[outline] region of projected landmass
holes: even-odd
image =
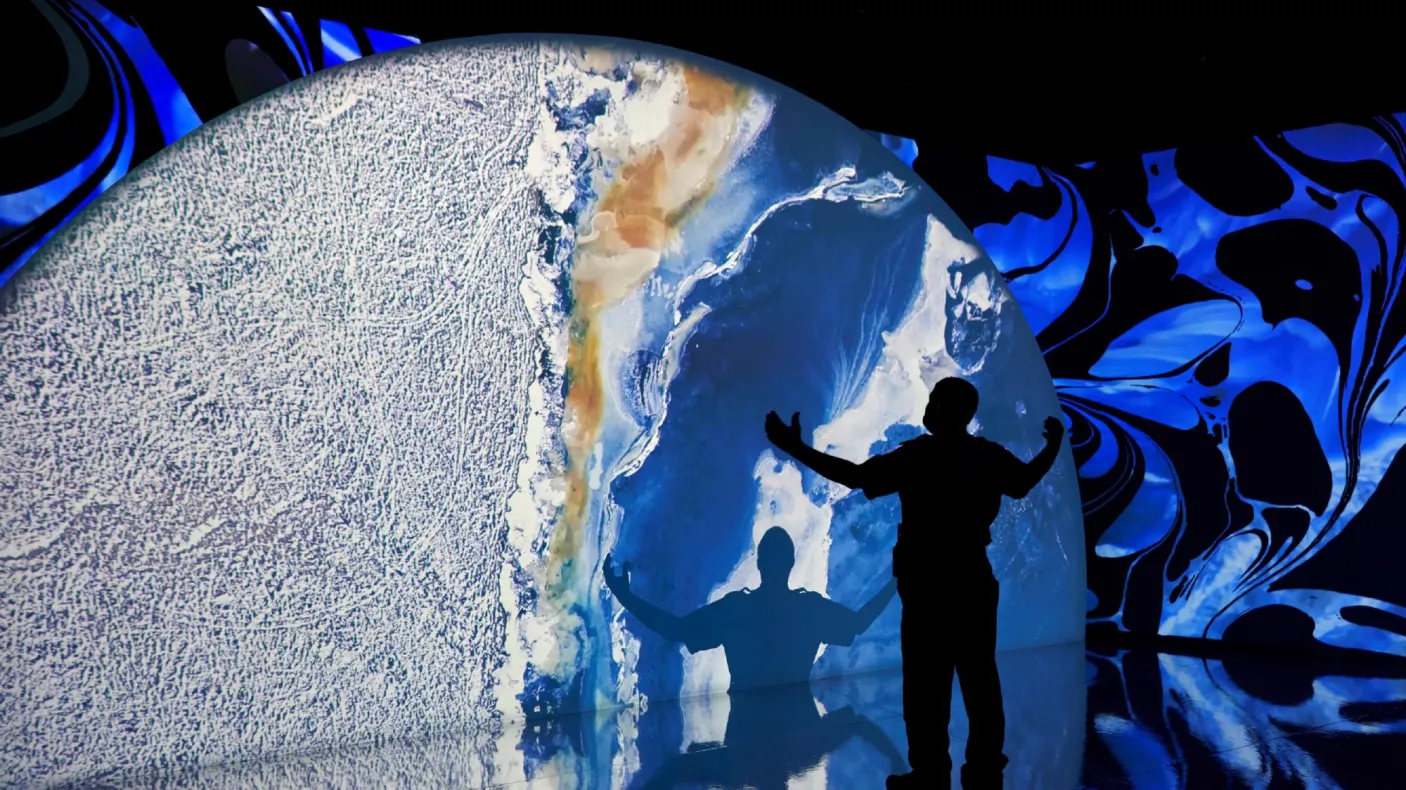
[[[506,720],[727,689],[726,665],[705,653],[689,658],[628,620],[604,589],[600,562],[608,551],[640,568],[632,584],[651,601],[683,611],[757,582],[756,539],[778,525],[795,541],[794,584],[844,601],[865,601],[888,577],[897,503],[870,502],[807,476],[768,448],[760,420],[773,407],[809,414],[816,445],[858,461],[913,435],[934,381],[961,374],[983,390],[977,429],[1027,459],[1042,446],[1041,421],[1059,407],[1032,336],[998,273],[946,206],[878,142],[811,101],[733,70],[634,45],[451,41],[357,61],[286,85],[196,130],[137,169],[55,236],[0,293],[0,462],[7,471],[0,515],[0,588],[14,606],[0,694],[7,703],[0,772],[23,783],[86,777],[109,769],[234,759],[438,732],[476,732],[494,750]],[[1041,488],[1000,515],[990,553],[1003,589],[1001,645],[1015,647],[1080,639],[1085,585],[1078,492],[1067,452]],[[898,665],[896,605],[849,647],[825,649],[815,674]],[[520,747],[526,776],[577,748],[631,752],[630,739],[542,738]]]

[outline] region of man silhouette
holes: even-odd
[[[622,606],[648,628],[671,642],[682,642],[691,653],[722,646],[731,676],[730,691],[808,681],[821,644],[848,645],[870,626],[891,600],[898,586],[893,579],[857,612],[817,593],[789,587],[789,577],[795,561],[793,541],[783,528],[771,527],[758,544],[757,561],[762,580],[757,590],[737,590],[684,616],[676,616],[640,598],[629,587],[629,564],[618,570],[609,554],[602,565],[606,584]]]
[[[1005,722],[995,655],[999,586],[986,555],[991,526],[1000,511],[1003,496],[1022,499],[1048,472],[1060,448],[1064,425],[1053,416],[1044,423],[1045,448],[1027,464],[999,445],[967,433],[980,401],[976,388],[964,379],[945,378],[934,385],[922,420],[929,433],[903,443],[893,451],[858,464],[825,454],[802,441],[799,414],[788,425],[773,411],[766,416],[765,433],[775,446],[821,476],[846,487],[860,489],[870,499],[897,493],[902,513],[892,565],[903,605],[901,640],[904,659],[903,698],[912,773],[890,777],[889,788],[949,786],[951,769],[947,733],[953,671],[960,681],[970,727],[962,780],[964,788],[999,787],[1007,758],[1002,754]]]

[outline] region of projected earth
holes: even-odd
[[[719,65],[637,45],[500,40],[436,44],[369,58],[292,83],[200,128],[132,173],[53,239],[0,294],[0,503],[0,597],[10,603],[0,698],[12,737],[0,738],[0,775],[31,781],[81,778],[116,767],[171,766],[442,732],[483,733],[485,748],[519,750],[526,776],[576,750],[617,750],[628,765],[632,743],[562,734],[560,721],[521,741],[497,736],[514,719],[727,689],[727,666],[719,650],[688,655],[627,619],[601,583],[604,554],[632,563],[635,592],[679,614],[758,580],[753,550],[767,527],[785,527],[797,547],[792,582],[856,608],[888,580],[898,502],[867,500],[814,478],[771,451],[761,428],[766,411],[800,412],[815,445],[857,461],[916,434],[928,388],[941,377],[963,375],[984,392],[976,429],[1027,459],[1041,447],[1041,421],[1060,410],[1032,336],[997,272],[946,206],[876,141],[808,99]],[[1037,491],[1003,509],[989,554],[1002,584],[1001,645],[1016,647],[1081,639],[1085,591],[1078,489],[1067,450]],[[824,649],[816,675],[898,665],[897,603],[850,647]]]

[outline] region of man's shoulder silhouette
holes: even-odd
[[[743,589],[735,590],[724,595],[709,605],[711,607],[721,609],[732,609],[741,605],[745,605],[748,599],[754,595],[754,591],[744,587]]]
[[[716,603],[728,602],[733,604],[742,603],[751,599],[763,600],[759,589],[745,588],[725,594]],[[783,594],[786,599],[800,600],[809,597],[825,598],[822,594],[802,588],[787,588]]]
[[[776,608],[794,613],[817,612],[827,612],[837,604],[822,593],[798,587],[788,589],[780,594],[762,595],[757,590],[745,589],[725,595],[719,602],[731,599],[730,604],[743,606],[758,605],[768,608]]]
[[[801,588],[792,589],[795,598],[801,605],[814,607],[818,606],[823,607],[833,603],[830,599],[821,593]]]
[[[716,600],[704,605],[685,617],[686,635],[682,640],[690,653],[717,647],[734,635],[741,622],[750,594],[748,590],[738,590],[726,594]]]
[[[940,438],[929,433],[924,433],[916,437],[901,442],[893,449],[884,455],[896,460],[917,463],[947,458],[979,461],[1003,459],[1009,452],[1004,446],[987,438],[966,433],[961,433],[949,438]]]
[[[1003,457],[1011,453],[1003,444],[984,437],[973,436],[974,444],[980,447],[983,451],[998,457]]]

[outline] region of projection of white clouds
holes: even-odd
[[[774,84],[675,52],[619,42],[451,41],[362,60],[287,85],[199,129],[137,170],[62,231],[0,296],[0,465],[0,597],[5,603],[0,772],[23,782],[77,778],[110,768],[210,762],[437,732],[495,732],[511,719],[726,690],[729,678],[721,650],[688,655],[626,617],[601,583],[604,554],[631,560],[638,593],[679,614],[757,581],[754,546],[766,527],[784,526],[797,546],[793,582],[856,608],[888,578],[897,507],[818,481],[769,449],[761,425],[768,409],[801,410],[821,447],[858,461],[916,432],[927,391],[938,378],[961,374],[983,390],[978,430],[1028,459],[1041,446],[1040,422],[1059,407],[1032,336],[1001,279],[950,210],[879,143],[816,104]],[[989,551],[1002,585],[1000,643],[1005,649],[1081,639],[1085,592],[1077,486],[1067,452],[1037,491],[1004,507]],[[816,675],[898,666],[897,602],[851,646],[823,649]]]

